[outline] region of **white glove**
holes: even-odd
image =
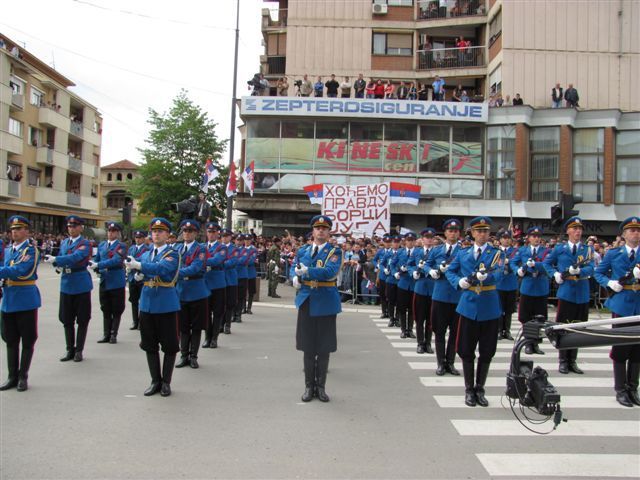
[[[534,267],[536,262],[532,259],[529,259],[526,263],[526,264],[529,268],[533,268]]]
[[[633,270],[633,274],[636,279],[640,279],[640,267],[636,266]]]
[[[439,267],[440,272],[445,273],[449,267],[449,265],[447,264],[443,265],[442,263]]]
[[[126,261],[127,267],[130,270],[139,270],[141,267],[141,262],[140,262],[133,257],[132,256],[128,256]]]
[[[562,275],[560,272],[556,272],[555,274],[554,272],[554,278],[555,282],[559,285],[563,283],[564,281],[563,277],[562,279]]]
[[[581,269],[578,267],[576,267],[570,266],[568,270],[571,275],[577,275],[580,273]]]
[[[476,275],[477,280],[481,282],[483,282],[487,279],[488,275],[487,273],[477,272]]]
[[[138,282],[142,281],[144,278],[144,274],[143,274],[140,272],[136,272],[134,275],[134,280]]]
[[[300,264],[300,266],[295,268],[295,271],[296,275],[304,276],[308,271],[308,267],[303,264]]]
[[[470,284],[465,277],[464,279],[464,277],[460,279],[458,283],[461,289],[468,289],[470,286]]]
[[[274,266],[274,274],[278,275],[280,270],[279,267],[276,266],[275,268]]]
[[[432,279],[438,279],[440,276],[440,272],[434,269],[430,269],[432,270],[429,270],[429,274]]]
[[[419,280],[420,278],[420,273],[418,271],[414,271],[412,275],[415,280]]]
[[[505,265],[508,265],[509,263],[509,258],[505,258]]]
[[[420,260],[418,264],[418,268],[421,269],[423,269],[425,264],[425,261],[424,260]]]
[[[47,254],[46,256],[45,254],[44,261],[46,263],[52,263],[56,261],[56,257],[52,255]]]
[[[300,283],[298,275],[297,277],[296,275],[293,279],[292,283],[294,288],[297,290],[301,288],[301,284]]]
[[[407,268],[405,265],[402,265],[400,268],[401,271],[403,272],[407,272],[408,269]]]
[[[610,280],[609,282],[608,280],[607,286],[612,290],[617,293],[622,291],[623,290],[623,286],[616,280]]]
[[[374,268],[374,273],[378,273],[379,272],[379,268],[375,267],[377,268]]]
[[[273,259],[268,262],[272,265],[274,265],[276,263]]]
[[[396,272],[394,275],[394,278],[398,280],[400,279],[400,272]]]
[[[62,268],[58,267],[55,267],[54,269],[57,274],[61,274],[62,272]]]
[[[390,270],[387,268],[384,269],[384,274],[386,275],[390,275]]]
[[[525,272],[521,266],[517,271],[518,276],[523,277],[525,276]]]
[[[98,263],[93,261],[94,260],[90,260],[88,265],[90,269],[97,269],[98,267]]]

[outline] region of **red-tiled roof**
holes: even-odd
[[[101,167],[102,170],[138,170],[139,166],[132,162],[128,160],[124,159],[124,160],[119,161],[112,164]]]

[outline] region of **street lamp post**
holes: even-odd
[[[509,231],[513,231],[513,213],[512,208],[513,196],[515,188],[513,188],[509,195],[509,217],[510,215]],[[501,170],[503,174],[507,177],[508,180],[511,180],[517,169],[508,167],[503,167]]]

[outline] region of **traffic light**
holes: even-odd
[[[563,220],[570,218],[579,214],[579,210],[573,210],[575,205],[582,202],[582,196],[562,193],[561,197]]]
[[[554,228],[558,228],[562,225],[563,221],[562,214],[562,206],[559,202],[559,204],[553,205],[551,208],[551,223]]]

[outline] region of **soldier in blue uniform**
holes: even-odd
[[[225,292],[225,305],[224,322],[222,328],[222,332],[226,334],[231,334],[231,324],[233,313],[238,301],[238,284],[237,271],[238,251],[232,243],[232,231],[228,229],[223,229],[221,233],[223,246],[226,250],[226,257],[224,262],[225,280],[226,285]]]
[[[37,311],[41,304],[41,299],[39,291],[36,285],[39,254],[38,249],[29,241],[30,229],[30,222],[25,216],[16,215],[9,218],[8,225],[13,244],[1,253],[4,260],[0,269],[0,281],[4,281],[0,323],[0,328],[2,339],[6,343],[8,375],[7,381],[0,385],[0,390],[6,390],[16,387],[18,391],[24,391],[28,389],[27,379],[37,337]],[[20,353],[20,343],[22,343],[22,348]]]
[[[91,315],[91,292],[93,285],[91,276],[87,268],[92,256],[92,248],[90,242],[82,236],[85,220],[75,215],[71,215],[66,218],[69,237],[62,241],[58,256],[46,255],[44,261],[52,264],[61,275],[59,318],[64,327],[66,346],[66,354],[59,360],[65,362],[71,360],[80,363],[83,359],[83,351]],[[76,334],[74,323],[78,325]]]
[[[593,249],[580,241],[583,231],[583,222],[579,217],[575,216],[568,219],[563,226],[569,239],[566,244],[557,245],[545,259],[543,264],[548,274],[559,285],[557,294],[558,302],[556,321],[560,323],[569,323],[588,320],[590,293],[589,279],[594,273]],[[584,373],[576,364],[578,349],[559,350],[559,372],[567,375],[570,371],[578,374]]]
[[[417,237],[414,232],[409,232],[404,235],[405,245],[398,253],[393,275],[398,282],[397,287],[397,314],[400,321],[401,334],[400,338],[415,338],[413,331],[413,287],[414,282],[411,272],[410,274],[412,256],[415,250],[415,242]]]
[[[116,344],[121,317],[125,307],[125,287],[126,279],[124,267],[124,260],[127,254],[127,246],[118,239],[123,227],[116,222],[107,222],[107,240],[100,243],[95,256],[93,260],[89,262],[89,267],[97,273],[100,279],[99,290],[100,307],[103,314],[103,337],[96,343],[107,343]]]
[[[435,282],[433,289],[432,301],[431,318],[435,340],[437,363],[436,375],[441,376],[448,372],[456,377],[460,375],[454,364],[456,352],[456,339],[458,324],[458,315],[455,310],[460,298],[460,291],[450,285],[445,276],[449,266],[460,252],[461,248],[458,241],[462,224],[458,219],[448,219],[443,224],[445,243],[433,249],[428,258],[424,269]],[[448,329],[449,334],[445,349],[445,336]]]
[[[137,330],[139,327],[139,300],[143,285],[143,281],[136,281],[134,277],[136,272],[129,272],[127,275],[127,280],[129,287],[129,302],[131,303],[132,313],[132,317],[133,323],[129,330]],[[145,240],[147,236],[147,232],[142,230],[134,230],[133,235],[135,244],[130,246],[126,256],[130,256],[139,261],[141,260],[143,254],[149,250],[149,247],[146,245]]]
[[[462,361],[465,386],[465,405],[472,407],[479,405],[485,407],[489,406],[484,388],[492,359],[497,349],[498,334],[502,310],[496,286],[501,280],[504,273],[504,253],[488,243],[492,221],[489,217],[480,216],[473,219],[469,223],[474,240],[474,244],[457,255],[446,272],[446,276],[452,287],[462,291],[456,311],[460,316],[458,329],[457,350]],[[474,385],[474,368],[476,347],[479,353]]]
[[[502,314],[500,320],[500,325],[498,334],[500,339],[501,338],[513,341],[514,340],[510,332],[512,319],[512,315],[515,311],[516,296],[518,285],[518,280],[513,265],[513,261],[517,253],[517,249],[512,246],[512,236],[509,231],[505,231],[500,236],[501,249],[505,258],[505,262],[502,280],[497,284],[497,288],[499,295],[502,308]]]
[[[422,248],[415,248],[410,263],[411,267],[410,272],[415,282],[414,287],[414,317],[416,326],[417,342],[417,354],[433,353],[431,342],[432,335],[431,314],[432,293],[435,281],[425,272],[426,264],[433,247],[434,237],[436,233],[434,229],[429,227],[424,229],[420,233],[423,245]]]
[[[247,268],[247,289],[246,304],[243,310],[243,313],[252,314],[252,306],[254,297],[257,292],[257,271],[256,269],[258,254],[257,248],[253,244],[253,237],[249,234],[245,234],[245,248],[249,251],[246,262]]]
[[[224,265],[227,255],[227,249],[219,239],[220,227],[216,222],[208,222],[206,226],[207,234],[206,253],[206,269],[205,280],[210,293],[208,301],[208,316],[207,325],[205,331],[205,340],[202,346],[204,348],[217,348],[217,342],[221,327],[224,323],[224,319],[226,290],[226,282]]]
[[[244,246],[245,235],[239,232],[236,237],[236,242],[235,246],[238,252],[236,268],[238,281],[238,300],[233,313],[232,322],[242,323],[241,316],[245,305],[248,285],[248,269],[246,264],[250,252]]]
[[[295,304],[298,310],[296,337],[296,349],[304,352],[305,391],[301,398],[303,402],[310,402],[314,396],[324,403],[330,400],[325,389],[330,353],[337,350],[336,317],[342,310],[336,280],[343,261],[343,253],[339,247],[332,247],[329,242],[332,223],[328,216],[316,215],[311,219],[314,241],[313,246],[306,249],[300,257],[294,272],[301,278],[302,285],[295,299]]]
[[[206,247],[200,244],[196,240],[200,227],[199,221],[191,219],[185,219],[180,224],[183,235],[184,242],[179,249],[181,256],[181,265],[178,278],[177,289],[180,300],[179,325],[181,360],[176,364],[176,368],[181,368],[189,365],[192,369],[200,368],[197,360],[201,337],[201,331],[207,327],[207,320],[208,298],[210,294],[204,276],[206,272]]]
[[[628,217],[620,224],[621,234],[625,241],[625,245],[608,251],[601,262],[595,270],[595,278],[600,285],[608,287],[613,293],[604,304],[612,313],[612,318],[640,315],[640,217]],[[614,388],[616,392],[616,400],[622,405],[628,407],[635,405],[640,406],[640,398],[638,391],[640,376],[640,343],[635,345],[613,346],[610,355],[613,362],[614,382]]]
[[[526,232],[529,245],[521,247],[511,263],[521,279],[520,286],[520,297],[518,311],[518,319],[521,324],[527,323],[536,316],[542,316],[547,320],[548,312],[549,277],[543,263],[551,250],[541,245],[542,228],[538,226],[532,226]],[[535,345],[526,345],[524,353],[545,355],[536,343]]]
[[[397,258],[400,248],[401,238],[398,234],[391,237],[392,243],[391,249],[387,253],[384,258],[384,267],[383,272],[386,277],[386,295],[389,318],[389,327],[399,327],[400,325],[397,309],[397,305],[398,281],[395,277],[395,266],[397,262]]]
[[[132,271],[136,270],[137,280],[144,280],[139,305],[141,349],[145,351],[151,378],[151,384],[144,392],[145,397],[159,393],[163,396],[171,395],[170,385],[176,357],[179,350],[177,332],[177,314],[180,309],[179,296],[176,287],[181,262],[179,252],[169,246],[167,242],[172,223],[163,218],[153,218],[149,226],[154,248],[143,254],[141,261],[129,256],[126,261],[127,270]],[[159,345],[164,353],[161,371]]]
[[[378,274],[377,281],[377,289],[378,291],[381,309],[380,319],[389,318],[388,307],[388,301],[386,295],[386,280],[387,276],[384,272],[384,258],[389,251],[391,238],[389,234],[384,234],[382,241],[382,246],[379,247],[373,259],[375,270]]]

